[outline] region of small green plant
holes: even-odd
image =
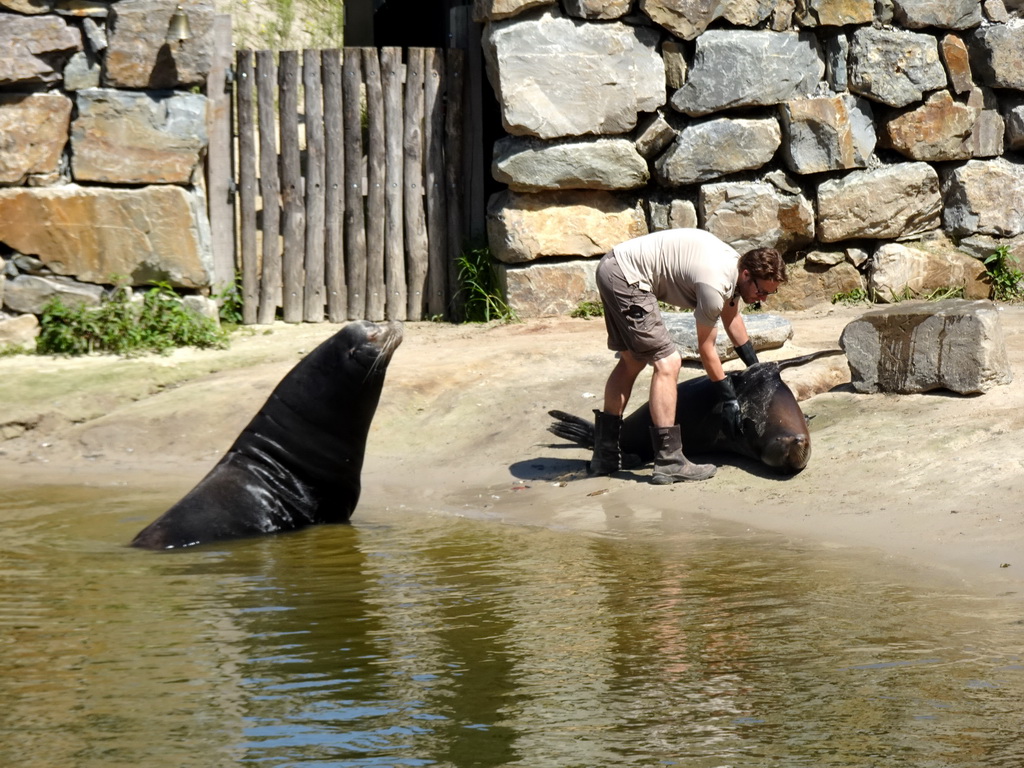
[[[604,307],[602,302],[598,301],[585,301],[580,302],[578,306],[569,315],[574,318],[583,318],[604,317]]]
[[[835,293],[832,298],[831,303],[834,304],[840,303],[848,306],[852,306],[863,303],[869,303],[870,300],[867,291],[861,288],[854,288],[848,291]]]
[[[917,296],[913,290],[908,286],[905,285],[901,291],[892,291],[889,301],[891,303],[898,303],[915,299]]]
[[[993,288],[993,297],[998,300],[1007,301],[1021,300],[1024,296],[1024,274],[1019,268],[1019,262],[1010,252],[1008,246],[1002,245],[997,248],[995,252],[983,260]]]
[[[219,317],[221,322],[231,327],[236,327],[242,324],[243,318],[243,297],[241,283],[241,274],[236,272],[234,281],[230,285],[226,286],[215,296],[219,307]]]
[[[22,345],[10,344],[0,345],[0,358],[7,357],[11,357],[24,354],[29,354],[30,350]]]
[[[463,321],[468,322],[488,322],[498,320],[508,323],[519,321],[518,316],[502,297],[497,275],[494,268],[489,248],[484,247],[466,249],[457,259],[458,279],[464,298]]]
[[[145,293],[141,304],[133,301],[129,290],[120,286],[97,307],[67,306],[57,297],[49,301],[42,311],[36,349],[38,354],[65,355],[80,355],[92,352],[106,352],[126,356],[150,352],[164,353],[175,347],[224,348],[227,344],[227,334],[213,321],[189,311],[172,288],[167,283],[158,283]]]
[[[964,290],[963,286],[947,286],[934,289],[933,291],[923,297],[925,301],[941,301],[947,299],[958,298],[962,298],[964,294]]]

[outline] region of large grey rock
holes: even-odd
[[[775,349],[784,345],[793,335],[793,330],[789,321],[779,316],[765,313],[749,313],[743,315],[744,323],[755,350]],[[695,321],[692,313],[678,312],[663,312],[662,316],[670,336],[677,346],[684,360],[699,360]],[[716,340],[716,351],[723,361],[738,357],[719,319]]]
[[[8,281],[4,296],[4,306],[13,312],[40,315],[46,305],[52,298],[58,298],[67,306],[99,306],[105,290],[100,286],[80,282],[64,277],[41,277],[29,275],[21,275]]]
[[[488,239],[494,258],[504,263],[513,264],[528,262],[539,258],[576,256],[587,257],[601,256],[619,243],[647,233],[648,229],[642,206],[638,198],[599,191],[572,191],[529,194],[505,191],[493,196],[488,206],[487,217]]]
[[[492,171],[493,178],[517,191],[532,191],[566,189],[597,189],[601,190],[632,189],[645,185],[649,178],[648,164],[637,151],[635,143],[625,138],[569,139],[549,142],[529,137],[504,137],[495,143]]]
[[[933,162],[964,160],[973,156],[972,134],[982,112],[980,108],[954,100],[948,91],[940,91],[931,95],[923,105],[894,116],[885,123],[885,146],[894,149],[909,159]]]
[[[843,177],[824,181],[818,187],[817,233],[821,242],[835,242],[852,238],[895,239],[916,235],[939,227],[941,223],[942,203],[937,172],[927,163],[904,163],[875,169],[851,171]]]
[[[68,58],[74,53],[82,50],[82,34],[78,28],[70,25],[58,16],[26,16],[0,12],[0,86],[25,83],[52,83],[60,80],[62,70]]]
[[[0,241],[22,254],[35,255],[55,274],[75,277],[85,282],[107,284],[114,282],[115,276],[127,277],[133,284],[142,285],[159,280],[179,287],[196,288],[210,286],[210,235],[204,198],[177,186],[164,185],[125,189],[67,185],[58,187],[0,189]]]
[[[686,40],[692,40],[704,32],[713,21],[721,18],[737,26],[754,27],[769,18],[776,4],[774,0],[721,0],[711,3],[706,0],[640,0],[639,6],[654,22],[667,29],[676,36]]]
[[[72,172],[76,181],[141,184],[162,183],[188,184],[199,166],[207,146],[207,99],[204,95],[172,92],[137,92],[109,89],[89,89],[76,94],[77,116],[72,125]]]
[[[966,299],[984,299],[989,297],[991,288],[985,280],[986,270],[982,262],[949,246],[934,244],[930,247],[925,243],[914,245],[895,243],[886,243],[879,247],[872,257],[868,281],[870,292],[876,302],[887,303],[910,298],[925,298],[938,291],[944,291],[950,288],[961,288]]]
[[[849,361],[853,387],[859,392],[920,393],[942,388],[963,394],[981,393],[1012,381],[998,308],[988,301],[948,300],[940,302],[907,302],[869,312],[846,326],[839,341]]]
[[[965,38],[969,53],[972,70],[981,84],[991,87],[1024,90],[1024,26],[1017,24],[983,26],[967,34]]]
[[[188,17],[192,37],[181,42],[167,43],[165,39],[171,16],[177,4],[159,0],[121,0],[111,5],[111,22],[104,71],[104,84],[111,87],[146,89],[178,88],[204,84],[210,69],[213,51],[213,27],[215,11],[213,0],[186,0],[181,3]]]
[[[917,29],[935,27],[949,29],[964,29],[976,27],[983,22],[980,0],[893,0],[895,21],[901,26]]]
[[[862,27],[855,31],[851,39],[849,82],[850,90],[873,100],[895,107],[902,107],[921,100],[925,93],[945,87],[946,73],[939,57],[937,40],[931,35],[900,30],[891,30]]]
[[[824,26],[839,26],[869,24],[874,20],[875,0],[796,0],[795,9],[795,18],[804,27]]]
[[[815,236],[814,213],[812,202],[801,194],[790,194],[769,183],[761,182],[721,182],[705,184],[700,189],[699,202],[704,228],[731,245],[741,253],[756,247],[772,247],[784,252],[802,247],[813,241]]]
[[[659,181],[668,186],[680,186],[718,178],[729,173],[760,168],[770,161],[781,144],[781,133],[778,121],[770,117],[760,118],[714,119],[692,123],[681,131],[673,144],[655,163],[655,171]]]
[[[829,303],[837,294],[850,295],[855,291],[866,291],[866,281],[859,271],[846,260],[830,265],[812,262],[808,253],[808,257],[787,265],[787,281],[781,284],[777,294],[768,301],[772,309],[785,310],[803,310],[825,303]]]
[[[498,264],[499,280],[509,306],[522,318],[558,315],[568,315],[583,302],[600,302],[595,277],[598,259],[589,260],[551,261],[517,265]]]
[[[789,168],[797,173],[804,174],[866,167],[877,140],[870,103],[847,93],[834,96],[793,100],[780,105],[781,122],[786,139],[783,145],[783,156]]]
[[[710,30],[697,39],[693,63],[686,84],[672,95],[671,104],[678,111],[692,115],[702,115],[728,108],[774,105],[813,93],[825,70],[822,54],[814,36],[810,33],[731,30]]]
[[[1003,237],[1012,237],[1024,232],[1024,165],[1001,158],[991,160],[972,160],[948,172],[944,177],[942,187],[945,204],[943,219],[946,230],[957,236],[979,233]]]
[[[665,68],[657,51],[658,37],[656,30],[613,22],[595,24],[567,18],[554,11],[489,24],[482,39],[488,77],[497,94],[506,131],[516,135],[532,135],[545,138],[591,134],[620,134],[634,129],[639,113],[652,112],[665,103]]]
[[[71,100],[57,92],[43,93],[0,93],[0,184],[21,184],[32,174],[54,174],[58,172],[61,158],[66,144],[72,106]]]

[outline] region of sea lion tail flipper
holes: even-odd
[[[802,365],[823,357],[845,354],[842,349],[829,349],[827,350],[821,350],[803,355],[798,357],[777,361],[778,370]]]
[[[556,419],[555,423],[548,427],[548,431],[557,436],[586,448],[592,449],[594,445],[594,424],[580,417],[557,410],[550,410],[549,415]]]

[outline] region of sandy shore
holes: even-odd
[[[1024,424],[1024,307],[1006,307],[1001,316],[1015,382],[974,398],[941,393],[908,396],[855,394],[842,355],[784,372],[810,419],[813,453],[809,468],[794,477],[780,477],[745,460],[725,458],[715,478],[702,483],[655,487],[647,482],[648,469],[607,478],[586,478],[585,453],[546,432],[552,407],[589,417],[613,362],[599,320],[557,318],[510,325],[462,326],[410,322],[391,366],[368,446],[362,504],[483,517],[502,522],[590,531],[628,530],[630,526],[715,526],[745,535],[778,535],[817,546],[866,551],[898,570],[933,576],[988,594],[1016,593],[1024,584],[1024,447],[1020,438]],[[30,484],[125,484],[166,489],[171,502],[188,489],[216,462],[286,372],[337,325],[277,326],[240,331],[227,351],[181,350],[167,357],[59,359],[24,356],[0,359],[0,482],[6,487]],[[837,348],[842,329],[866,308],[827,307],[782,315],[792,323],[795,337],[782,348],[762,353],[762,359],[783,359],[815,350]],[[630,411],[646,398],[647,378],[639,380]],[[699,367],[688,366],[682,376],[700,375]]]

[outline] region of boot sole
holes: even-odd
[[[651,483],[657,485],[666,485],[681,482],[696,482],[706,480],[711,478],[717,473],[717,467],[708,474],[691,477],[676,475],[668,475],[664,474],[652,475]]]

